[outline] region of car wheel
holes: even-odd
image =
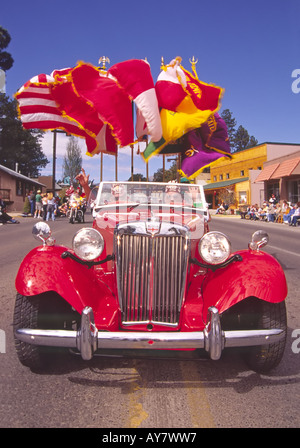
[[[277,343],[260,346],[252,347],[245,353],[245,359],[250,368],[259,373],[265,373],[275,368],[280,362],[283,356],[286,343],[287,328],[286,307],[285,302],[273,303],[262,301],[261,306],[261,311],[258,320],[258,328],[266,329],[277,328],[283,329],[285,333],[285,337]]]
[[[13,321],[14,331],[21,328],[40,329],[68,329],[77,328],[79,320],[78,321],[79,314],[72,310],[72,307],[59,296],[52,292],[29,297],[17,294],[16,298]],[[47,366],[53,359],[53,356],[67,350],[50,347],[45,347],[28,344],[19,340],[15,336],[15,345],[17,354],[19,359],[22,364],[34,370],[38,370]]]
[[[261,346],[249,347],[243,350],[245,360],[248,366],[253,370],[259,373],[265,373],[275,368],[280,362],[283,356],[286,343],[287,327],[286,307],[285,302],[271,303],[252,297],[241,302],[232,308],[229,313],[225,313],[224,325],[223,329],[232,330],[270,329],[275,328],[279,328],[284,330],[285,336],[283,339],[275,343]]]

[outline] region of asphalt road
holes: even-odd
[[[131,351],[128,357],[100,357],[86,363],[77,357],[58,359],[49,371],[37,374],[22,366],[17,359],[13,343],[12,321],[15,293],[14,281],[20,262],[28,251],[37,244],[30,233],[34,219],[24,217],[19,225],[0,226],[1,255],[0,260],[0,328],[5,334],[5,353],[0,351],[0,428],[100,428],[103,434],[108,433],[108,428],[162,428],[167,429],[247,427],[294,428],[300,425],[299,409],[300,355],[293,352],[292,345],[300,348],[300,344],[292,334],[293,330],[300,329],[299,286],[300,227],[290,228],[281,224],[254,223],[230,217],[213,217],[210,228],[225,232],[231,238],[234,249],[246,248],[252,232],[258,227],[267,229],[271,240],[265,250],[274,255],[283,266],[288,281],[289,291],[287,301],[289,334],[283,361],[270,375],[261,375],[248,370],[242,359],[234,352],[225,352],[219,362],[195,358],[194,354],[176,357],[171,353],[167,359],[165,353],[155,360],[136,356]],[[72,225],[62,218],[50,224],[58,244],[70,244],[74,233],[80,226],[76,224]]]

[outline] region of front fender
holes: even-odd
[[[287,285],[285,275],[281,266],[277,260],[272,256],[266,253],[259,251],[244,250],[236,253],[241,255],[243,260],[232,263],[228,267],[219,269],[214,272],[210,272],[204,281],[202,287],[202,292],[204,304],[203,313],[205,319],[209,306],[215,306],[221,313],[246,298],[253,296],[266,301],[275,303],[283,301],[287,295]]]
[[[110,288],[97,277],[94,268],[90,269],[69,258],[62,259],[61,254],[68,249],[62,246],[45,247],[37,247],[27,254],[21,264],[17,274],[15,284],[17,292],[25,296],[30,296],[42,294],[48,291],[54,291],[62,297],[81,314],[84,307],[89,305],[93,309],[97,327],[105,328],[117,325],[117,319],[118,307],[116,299]]]

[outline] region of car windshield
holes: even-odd
[[[167,183],[139,182],[101,182],[94,208],[98,210],[105,208],[113,207],[117,204],[122,205],[129,205],[137,207],[146,205],[157,206],[171,205],[175,207],[190,207],[198,209],[202,211],[207,211],[207,205],[202,186],[195,184],[183,184],[171,182]]]

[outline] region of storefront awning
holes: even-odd
[[[298,165],[300,161],[300,157],[298,158],[285,160],[284,162],[280,163],[279,167],[274,171],[270,178],[273,179],[277,179],[291,175]]]
[[[213,190],[226,187],[232,185],[242,182],[247,181],[250,179],[247,177],[243,178],[240,178],[217,182],[211,183],[204,185],[204,190]]]
[[[257,178],[256,177],[255,183],[264,181],[269,180],[280,164],[278,163],[277,163],[265,167],[260,173]]]

